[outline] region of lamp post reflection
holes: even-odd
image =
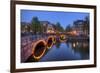
[[[73,51],[75,52],[73,53],[79,53],[80,54],[82,59],[84,59],[84,57],[86,57],[89,53],[89,43],[87,42],[74,42],[70,43]],[[88,57],[89,57],[89,56],[88,55]]]

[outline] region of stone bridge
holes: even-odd
[[[56,35],[58,34],[43,34],[45,35],[42,35],[38,36],[40,35],[32,36],[26,36],[21,38],[21,62],[25,62],[30,55],[33,55],[33,58],[37,59],[37,60],[41,58],[43,56],[47,49],[50,49],[56,42],[57,41],[62,41],[66,40],[66,38],[67,36],[63,34],[58,35],[60,34]]]

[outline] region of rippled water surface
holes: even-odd
[[[61,42],[57,43],[54,45],[52,45],[54,46],[47,51],[47,53],[38,61],[58,61],[71,60],[80,60],[89,59],[89,43],[87,42],[64,42],[60,43]]]

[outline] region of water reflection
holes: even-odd
[[[85,60],[89,59],[89,41],[67,41],[65,42],[56,42],[52,47],[51,49],[50,47],[50,49],[46,51],[45,55],[39,60],[38,59],[39,62],[52,61],[62,61],[66,60],[64,61],[73,60]],[[32,58],[29,59],[32,61],[30,61],[26,60],[29,62],[34,62],[36,61],[30,59],[32,59],[34,59]]]
[[[89,42],[72,42],[71,44],[70,42],[72,49],[73,51],[74,49],[74,53],[79,53],[81,57],[81,59],[88,59],[89,57]]]
[[[60,48],[61,44],[60,42],[56,43],[55,44],[56,48]]]
[[[62,42],[64,43],[57,42],[48,52],[41,60],[40,58],[40,62],[43,61],[57,61],[70,60],[80,60],[89,59],[89,42],[84,41],[86,42],[80,42],[76,41],[78,42],[74,41],[76,42]]]

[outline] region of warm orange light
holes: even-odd
[[[77,32],[75,31],[73,31],[73,34],[77,34]]]
[[[48,30],[47,33],[54,33],[54,31],[52,30]]]

